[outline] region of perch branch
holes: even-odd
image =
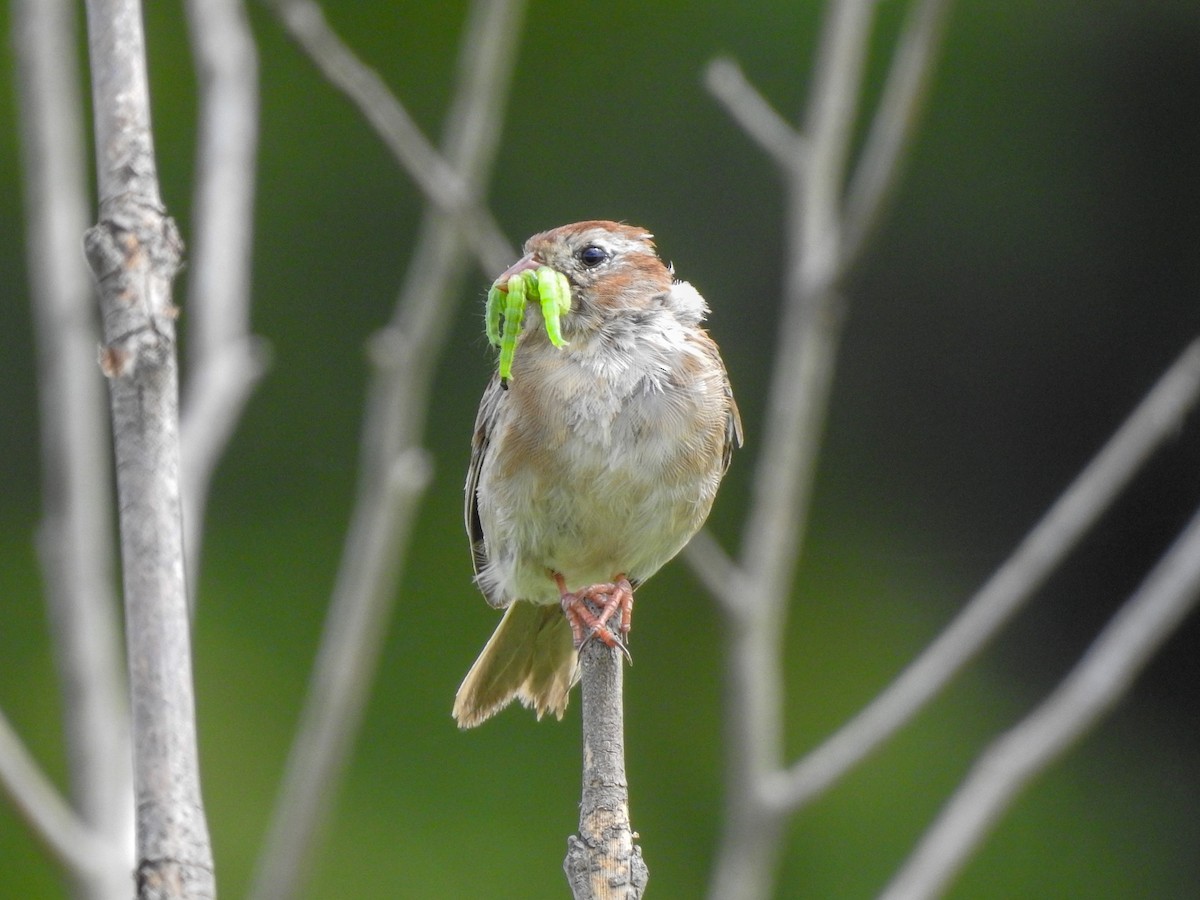
[[[171,284],[182,255],[182,241],[161,203],[150,126],[150,107],[140,4],[134,0],[88,0],[87,9],[96,145],[99,221],[85,236],[85,250],[99,285],[103,327],[102,370],[108,376],[114,437],[134,747],[138,897],[212,898],[216,894],[212,858],[201,796],[195,725],[188,605],[185,586],[179,476],[178,383]]]
[[[78,896],[96,899],[127,897],[133,861],[133,812],[128,709],[124,697],[117,603],[114,592],[110,440],[102,405],[103,385],[95,363],[97,325],[90,280],[78,243],[88,223],[82,105],[75,51],[76,24],[73,5],[65,0],[22,0],[14,5],[14,48],[20,68],[21,131],[26,195],[27,249],[38,356],[44,514],[38,537],[57,668],[61,685],[72,802],[83,824],[95,831],[89,842],[108,848],[84,867],[69,866]]]
[[[987,748],[881,897],[885,900],[918,900],[938,897],[1023,789],[1100,721],[1129,689],[1154,652],[1175,630],[1200,597],[1200,516],[1198,512],[1135,593],[1130,597],[1063,681],[1032,713]]]
[[[266,368],[264,346],[250,335],[251,251],[258,121],[257,54],[241,0],[190,0],[185,4],[199,88],[199,134],[188,290],[188,371],[182,403],[182,493],[187,571],[193,599],[203,533],[204,514],[212,473],[253,390]]]
[[[513,64],[524,3],[478,1],[472,7],[460,55],[459,82],[447,122],[444,144],[455,182],[467,188],[466,202],[447,212],[432,194],[392,322],[371,341],[371,358],[375,371],[369,387],[357,500],[307,700],[251,896],[259,899],[292,897],[300,884],[320,825],[325,817],[362,715],[367,689],[382,646],[407,537],[431,469],[422,447],[435,361],[448,336],[452,299],[460,288],[470,244],[462,229],[474,220],[465,210],[478,210],[494,156]],[[289,9],[312,12],[311,3],[276,4],[281,14]],[[492,247],[502,267],[512,258],[506,244],[502,252]],[[392,98],[385,105],[394,112],[400,106]],[[373,123],[380,118],[372,106],[368,111]]]
[[[630,825],[628,785],[625,768],[623,725],[623,665],[621,653],[596,639],[585,644],[580,653],[582,705],[583,767],[579,831],[568,839],[568,851],[563,865],[575,900],[641,900],[648,878],[648,871]]]

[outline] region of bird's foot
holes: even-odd
[[[633,599],[633,589],[627,577],[619,574],[612,582],[591,585],[574,592],[567,590],[563,577],[555,572],[555,579],[560,591],[562,609],[571,627],[575,646],[577,650],[594,637],[602,641],[606,646],[619,648],[628,660],[632,661],[626,642],[630,630]],[[617,615],[615,634],[609,623]]]

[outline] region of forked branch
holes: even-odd
[[[849,130],[855,118],[872,3],[838,0],[829,9],[803,133],[793,133],[730,62],[715,63],[707,73],[711,91],[781,167],[790,198],[791,247],[781,333],[767,414],[766,438],[755,476],[755,493],[738,560],[727,557],[709,536],[701,536],[689,557],[726,612],[730,637],[728,691],[730,757],[726,824],[711,890],[712,898],[755,900],[769,896],[774,858],[786,817],[814,799],[907,722],[965,666],[1042,584],[1156,449],[1172,435],[1200,396],[1200,340],[1189,347],[1107,445],[942,635],[881,695],[818,749],[786,770],[779,751],[782,708],[781,651],[785,604],[799,553],[840,321],[839,283],[858,256],[898,173],[902,152],[909,142],[946,16],[946,0],[920,0],[912,4],[866,144],[849,177]],[[1089,655],[1044,706],[989,752],[899,878],[889,897],[928,896],[948,879],[983,830],[1033,773],[1099,716],[1191,599],[1181,559],[1196,537],[1189,531]],[[1098,689],[1102,665],[1121,675]]]

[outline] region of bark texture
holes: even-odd
[[[175,317],[170,284],[179,267],[183,249],[180,237],[160,198],[150,127],[149,99],[140,5],[134,0],[89,0],[87,7],[95,118],[99,221],[86,235],[84,248],[99,285],[103,335],[100,365],[109,382],[119,505],[119,517],[133,733],[137,847],[137,896],[143,900],[215,897],[215,885],[209,839],[200,792],[180,500],[180,462]]]
[[[575,900],[637,900],[643,896],[648,878],[648,871],[630,825],[628,784],[625,771],[623,726],[622,659],[618,650],[595,640],[586,643],[580,654],[583,732],[583,772],[579,832],[570,837],[564,867]]]

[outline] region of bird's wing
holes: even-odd
[[[491,436],[504,393],[498,373],[494,373],[483,396],[477,415],[472,441],[472,450],[465,489],[465,524],[471,547],[474,572],[477,576],[488,560],[482,525],[479,517],[477,491],[479,476],[490,445]]]
[[[725,441],[723,451],[723,471],[728,469],[731,460],[733,449],[743,446],[743,431],[740,413],[732,393],[732,389],[727,373],[724,379],[724,388],[728,411],[726,422]]]

